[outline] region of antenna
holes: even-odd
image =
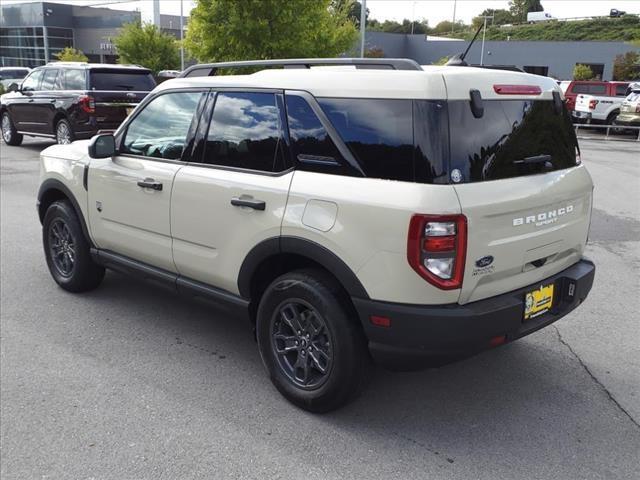
[[[481,30],[482,30],[484,25],[481,25],[477,30],[474,36],[463,53],[455,55],[449,59],[445,65],[450,66],[469,66],[464,60],[467,54],[474,43]]]

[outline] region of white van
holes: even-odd
[[[529,12],[527,15],[527,22],[533,24],[531,23],[536,23],[548,21],[553,20],[554,18],[551,14],[546,12],[541,11],[539,12]]]

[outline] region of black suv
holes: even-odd
[[[115,130],[130,112],[156,85],[151,71],[142,67],[72,62],[55,62],[35,69],[23,80],[20,86],[12,86],[11,91],[1,97],[0,111],[3,140],[9,145],[20,145],[24,135],[50,137],[63,145],[76,139],[89,138],[101,130]]]

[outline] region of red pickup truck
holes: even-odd
[[[580,94],[584,94],[597,96],[626,97],[629,82],[605,81],[562,81],[559,86],[563,89],[566,100],[567,107],[569,111],[574,111],[576,98]]]

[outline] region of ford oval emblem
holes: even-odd
[[[490,255],[482,257],[475,262],[475,265],[479,268],[487,267],[493,263],[494,257]]]

